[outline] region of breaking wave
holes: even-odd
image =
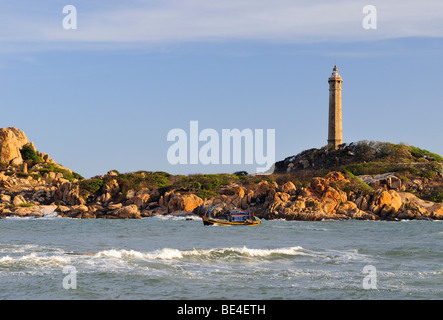
[[[12,270],[17,268],[38,267],[52,268],[57,267],[61,267],[70,262],[71,261],[69,257],[57,254],[58,255],[46,255],[42,256],[37,253],[32,253],[21,256],[15,256],[7,255],[0,258],[0,268],[8,268]]]
[[[269,249],[256,249],[244,247],[212,248],[214,249],[198,249],[182,250],[171,248],[165,248],[145,253],[133,250],[116,250],[114,249],[102,251],[97,253],[96,257],[105,257],[121,259],[127,258],[131,258],[151,260],[167,260],[190,259],[194,259],[209,260],[237,258],[281,258],[299,255],[304,255],[308,254],[299,245],[294,247]]]
[[[193,214],[168,214],[166,215],[158,215],[151,217],[154,219],[162,220],[165,221],[169,220],[178,221],[182,221],[187,220],[192,221],[197,220],[195,221],[200,221],[202,220],[200,216]]]

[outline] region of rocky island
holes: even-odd
[[[87,179],[57,163],[47,154],[40,152],[21,130],[11,127],[0,129],[0,218],[13,216],[22,217],[40,217],[50,214],[73,218],[135,219],[157,215],[184,213],[205,214],[209,205],[214,216],[223,215],[233,208],[240,208],[251,211],[260,218],[293,220],[356,219],[368,220],[443,219],[443,179],[442,168],[443,158],[434,153],[404,144],[395,144],[383,142],[361,141],[332,148],[328,146],[318,149],[310,149],[276,163],[274,173],[269,175],[250,175],[244,171],[231,174],[172,175],[165,172],[140,171],[129,173],[120,173],[116,170]]]

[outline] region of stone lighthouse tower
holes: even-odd
[[[328,136],[328,145],[334,147],[332,148],[337,149],[339,145],[343,143],[342,132],[342,100],[341,96],[342,84],[343,81],[341,77],[338,72],[338,68],[334,66],[332,74],[328,80],[329,86],[329,113]]]

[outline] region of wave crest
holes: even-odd
[[[307,253],[303,251],[303,247],[298,246],[292,247],[268,249],[258,249],[243,247],[234,247],[205,249],[198,249],[182,250],[171,248],[165,248],[145,253],[133,250],[118,250],[114,249],[97,252],[96,257],[103,258],[105,257],[119,259],[133,259],[160,260],[170,260],[193,259],[210,260],[236,258],[279,258],[300,255],[306,255]]]

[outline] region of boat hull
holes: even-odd
[[[259,224],[262,222],[259,220],[248,221],[242,222],[234,222],[226,220],[222,220],[205,217],[202,217],[203,223],[205,225],[239,225],[254,226]]]

